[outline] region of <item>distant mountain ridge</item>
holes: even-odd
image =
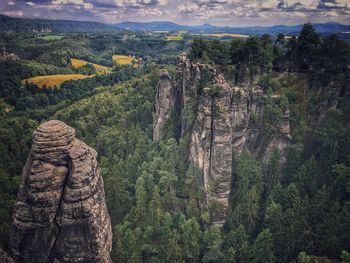
[[[267,27],[262,27],[258,26],[254,27],[241,27],[215,26],[210,24],[196,25],[182,25],[169,21],[139,22],[124,22],[113,24],[109,24],[97,22],[85,21],[56,20],[42,19],[18,18],[10,17],[0,14],[0,31],[30,32],[54,32],[58,33],[75,32],[82,32],[97,31],[101,32],[108,31],[117,32],[126,30],[135,32],[142,31],[187,31],[191,33],[222,33],[253,34],[264,34],[266,33],[274,35],[280,33],[292,35],[298,33],[301,29],[303,25],[294,25],[290,26],[286,25],[278,25]],[[344,25],[337,23],[315,23],[314,26],[319,33],[326,34],[350,32],[350,25]]]
[[[174,31],[185,30],[194,33],[228,33],[251,34],[265,34],[263,33],[276,34],[280,33],[287,34],[297,34],[301,30],[303,25],[294,25],[290,26],[286,25],[278,25],[267,27],[239,27],[217,26],[206,24],[196,26],[180,25],[172,22],[166,21],[163,22],[159,21],[154,22],[125,22],[114,24],[118,27],[133,31]],[[344,25],[337,23],[316,23],[318,24],[313,24],[316,30],[320,33],[337,33],[350,32],[350,25]]]
[[[57,33],[78,32],[101,31],[119,31],[124,30],[114,25],[110,25],[102,23],[89,21],[58,20],[40,19],[20,18],[16,18],[3,15],[0,14],[0,31],[31,32],[52,32]]]

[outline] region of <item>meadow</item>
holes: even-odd
[[[73,68],[78,68],[86,65],[89,64],[93,65],[93,66],[98,73],[102,74],[106,74],[110,73],[112,69],[109,67],[108,67],[94,63],[91,63],[87,61],[78,59],[71,59],[71,64]]]
[[[56,41],[60,40],[64,38],[64,36],[60,35],[41,35],[43,36],[39,36],[36,38],[46,41]]]
[[[128,56],[122,55],[113,55],[112,57],[113,61],[117,63],[118,64],[124,65],[128,65],[132,64],[132,62],[133,58]]]
[[[59,87],[63,82],[70,80],[79,80],[87,78],[91,78],[95,76],[93,75],[73,74],[66,74],[64,75],[57,75],[39,76],[21,80],[22,85],[25,85],[26,83],[33,84],[37,85],[40,88],[46,87],[51,88]]]
[[[179,41],[183,40],[183,36],[181,35],[168,35],[170,36],[166,36],[166,41]]]

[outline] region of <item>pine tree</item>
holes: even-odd
[[[254,263],[274,263],[275,261],[274,250],[273,239],[269,229],[264,229],[257,237],[254,242],[252,249],[251,262]]]
[[[152,198],[149,204],[149,208],[148,212],[149,216],[149,225],[153,226],[156,231],[159,228],[162,216],[162,212],[161,207],[159,190],[158,186],[155,186],[152,193]]]
[[[212,226],[206,231],[205,232],[203,237],[204,249],[203,263],[220,263],[223,261],[224,255],[222,251],[222,244],[223,242],[220,229],[216,226]]]
[[[144,220],[146,203],[146,198],[145,181],[143,177],[141,175],[137,180],[136,182],[135,189],[136,204],[135,213],[136,214],[135,217],[136,222],[141,222]]]
[[[200,242],[201,234],[200,227],[196,220],[194,219],[188,219],[181,227],[182,230],[182,234],[181,238],[183,243],[183,250],[184,258],[186,262],[194,263],[199,262],[200,246]]]
[[[231,228],[235,228],[243,224],[248,233],[252,233],[254,230],[258,221],[262,190],[262,174],[261,169],[259,165],[255,159],[245,150],[238,159],[237,164],[237,176],[236,181],[234,185],[232,198],[231,200],[232,208],[232,212],[228,220]]]
[[[228,262],[238,262],[242,263],[249,262],[248,253],[250,248],[249,237],[244,226],[240,225],[239,227],[235,229],[230,231],[226,238],[225,243],[225,247],[228,247],[228,253],[226,253],[225,261]]]
[[[272,152],[272,154],[268,163],[266,175],[265,180],[265,185],[268,192],[271,192],[278,183],[279,185],[279,175],[280,161],[280,157],[279,150],[275,147]]]

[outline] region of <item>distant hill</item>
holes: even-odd
[[[162,22],[158,21],[156,22],[148,22],[144,23],[140,22],[126,22],[115,24],[118,27],[133,31],[174,31],[185,30],[194,33],[227,33],[250,34],[263,34],[267,33],[275,35],[279,33],[288,34],[297,34],[301,29],[303,25],[285,26],[287,25],[279,25],[268,27],[232,27],[214,26],[209,24],[205,24],[197,26],[180,25],[175,23],[166,21]],[[350,25],[344,25],[337,23],[320,23],[318,24],[314,24],[314,26],[319,33],[335,33],[350,32]]]
[[[161,22],[163,21],[156,21],[154,22],[124,22],[116,24],[115,25],[115,26],[129,30],[134,31],[172,31],[187,30],[188,26],[179,25],[175,23],[167,21]]]
[[[74,32],[109,31],[119,31],[124,29],[119,28],[116,26],[108,25],[103,23],[84,21],[55,20],[41,19],[14,18],[0,14],[0,31],[32,32],[48,32],[61,33]]]
[[[279,25],[268,27],[233,27],[217,26],[206,24],[194,26],[190,25],[181,25],[168,21],[140,22],[125,22],[114,24],[106,24],[97,22],[81,21],[56,20],[40,19],[16,18],[6,16],[0,14],[0,31],[33,32],[59,32],[63,33],[70,32],[108,31],[122,31],[127,30],[136,32],[139,31],[179,31],[184,30],[193,33],[222,33],[253,34],[264,34],[266,33],[274,35],[281,33],[288,35],[297,34],[301,29],[303,25],[292,25],[294,26]],[[313,24],[315,28],[319,33],[324,34],[339,33],[350,32],[350,25],[344,25],[337,23],[320,23],[316,24]]]

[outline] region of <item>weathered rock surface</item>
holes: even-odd
[[[216,211],[213,220],[214,224],[222,225],[229,209],[229,199],[232,178],[236,172],[233,163],[233,155],[240,155],[243,149],[249,150],[263,165],[267,164],[275,148],[279,149],[281,165],[285,162],[285,152],[290,140],[289,113],[288,109],[283,117],[275,135],[268,135],[264,129],[264,107],[263,98],[265,94],[261,89],[253,84],[256,77],[252,77],[243,87],[235,87],[226,81],[223,75],[217,73],[214,67],[189,61],[185,53],[179,56],[179,63],[177,69],[177,74],[174,78],[175,91],[174,96],[176,116],[174,125],[179,138],[187,133],[191,134],[190,151],[190,160],[199,171],[201,185],[204,191],[205,200],[200,206],[204,211],[214,206]],[[195,119],[193,126],[189,127],[186,112],[194,111]],[[162,105],[161,101],[155,102]]]
[[[232,88],[226,84],[218,84],[220,85],[204,88],[200,99],[197,118],[191,136],[190,157],[193,162],[198,168],[202,177],[202,182],[206,198],[206,206],[216,205],[219,210],[223,210],[216,219],[218,222],[224,220],[225,211],[229,205],[228,198],[230,191],[230,181],[232,173],[232,127],[231,123],[232,119],[232,114],[231,105],[233,94]],[[213,88],[218,90],[213,94]]]
[[[112,239],[111,225],[105,202],[103,182],[96,158],[98,154],[83,142],[75,138],[75,130],[64,123],[59,121],[52,120],[41,124],[33,134],[33,144],[30,155],[23,170],[22,179],[14,211],[10,247],[16,262],[26,263],[47,262],[111,262],[109,254],[111,250]]]
[[[188,59],[186,54],[182,53],[179,57],[179,63],[177,67],[176,75],[174,80],[175,94],[175,122],[175,135],[177,140],[187,132],[189,132],[190,127],[188,127],[188,123],[186,119],[186,112],[192,103],[193,105],[193,99],[196,98],[200,80],[201,80],[201,74],[200,65],[192,62]]]
[[[175,91],[171,81],[171,78],[169,74],[166,70],[161,70],[160,74],[160,78],[157,89],[156,96],[156,112],[154,117],[153,134],[153,141],[156,142],[160,140],[163,136],[163,129],[166,122],[170,117],[173,109],[174,111],[175,101]]]

